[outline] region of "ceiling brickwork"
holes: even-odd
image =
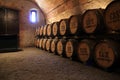
[[[34,1],[42,10],[46,16],[47,23],[51,23],[55,21],[59,21],[59,20],[64,18],[68,18],[72,15],[84,13],[83,12],[88,9],[101,8],[105,9],[106,7],[112,0],[32,0],[30,1]]]

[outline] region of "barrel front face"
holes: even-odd
[[[111,47],[110,44],[106,43],[107,42],[102,42],[98,44],[97,45],[95,48],[95,59],[99,67],[100,66],[102,68],[107,68],[111,67],[114,63],[115,59],[115,53],[113,52],[115,52],[112,47],[114,46]]]
[[[46,44],[46,50],[49,51],[50,43],[50,39],[47,39],[45,46]]]
[[[43,29],[43,35],[46,36],[47,29],[47,25],[45,25]]]
[[[53,30],[52,31],[54,36],[56,36],[58,33],[58,27],[57,23],[54,23],[53,26]]]
[[[66,57],[68,57],[68,58],[72,57],[73,53],[74,50],[73,45],[71,41],[68,41],[66,44],[65,50],[66,48],[65,52],[66,50]]]
[[[56,48],[55,44],[55,40],[53,40],[51,44],[51,52],[55,52],[55,46]]]
[[[42,48],[43,39],[40,39],[39,44],[39,48]]]
[[[89,45],[85,42],[80,42],[78,46],[78,60],[80,60],[82,62],[87,62],[90,57],[90,49]]]
[[[98,22],[98,19],[95,11],[91,10],[87,10],[84,14],[83,17],[83,21],[82,22],[83,28],[86,33],[92,33],[96,30]]]
[[[51,52],[51,48],[50,50],[51,46],[52,39],[47,39],[46,46],[46,50]]]
[[[105,11],[105,15],[104,13],[105,19],[105,23],[108,28],[108,29],[116,31],[120,31],[120,1],[116,1],[111,3],[107,6],[107,7]]]
[[[78,25],[78,20],[77,16],[72,16],[70,19],[69,25],[71,34],[76,34],[77,33]]]
[[[39,31],[40,36],[44,35],[43,34],[43,27],[42,25]]]
[[[51,34],[51,25],[50,23],[47,27],[47,36],[50,36]]]
[[[62,20],[60,23],[60,35],[64,36],[66,34],[66,30],[67,28],[65,20]]]
[[[42,48],[45,49],[46,45],[46,43],[47,39],[43,39],[43,41]]]
[[[62,55],[63,51],[63,45],[61,41],[62,40],[58,41],[57,46],[57,51],[58,55]]]

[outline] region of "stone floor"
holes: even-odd
[[[118,73],[113,72],[109,73],[94,67],[88,66],[86,66],[78,62],[73,61],[59,56],[55,55],[51,53],[34,48],[26,48],[22,50],[24,51],[14,52],[4,53],[0,53],[0,80],[120,80],[120,74]]]

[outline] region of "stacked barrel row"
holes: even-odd
[[[48,24],[44,26],[42,26],[36,29],[36,43],[35,43],[38,48],[60,55],[64,57],[71,58],[74,60],[80,61],[80,62],[88,64],[95,64],[100,67],[106,69],[110,69],[115,67],[115,68],[119,66],[120,56],[120,42],[119,44],[120,36],[120,1],[113,1],[108,5],[106,9],[94,9],[86,10],[83,14],[75,15],[72,16],[68,19],[62,19],[58,22],[55,22],[51,24]]]
[[[82,31],[78,31],[82,29],[78,29],[81,28],[79,20],[80,19],[79,16],[81,15],[73,15],[75,16],[71,16],[70,19],[62,19],[61,21],[52,23],[53,24],[48,24],[44,26],[42,26],[36,29],[36,34],[40,36],[39,37],[50,38],[59,37],[57,38],[68,37],[72,36],[81,35],[78,33]]]

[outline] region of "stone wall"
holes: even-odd
[[[0,6],[2,6],[10,8],[19,10],[19,30],[20,28],[19,35],[19,41],[20,41],[19,43],[20,47],[24,48],[22,47],[27,47],[34,46],[34,39],[35,35],[34,35],[36,27],[41,26],[39,25],[44,25],[45,23],[44,15],[43,15],[41,10],[40,9],[36,4],[29,0],[0,0]],[[30,9],[31,9],[34,8],[38,10],[39,16],[38,18],[39,20],[40,21],[35,24],[30,23],[29,15],[30,11]]]

